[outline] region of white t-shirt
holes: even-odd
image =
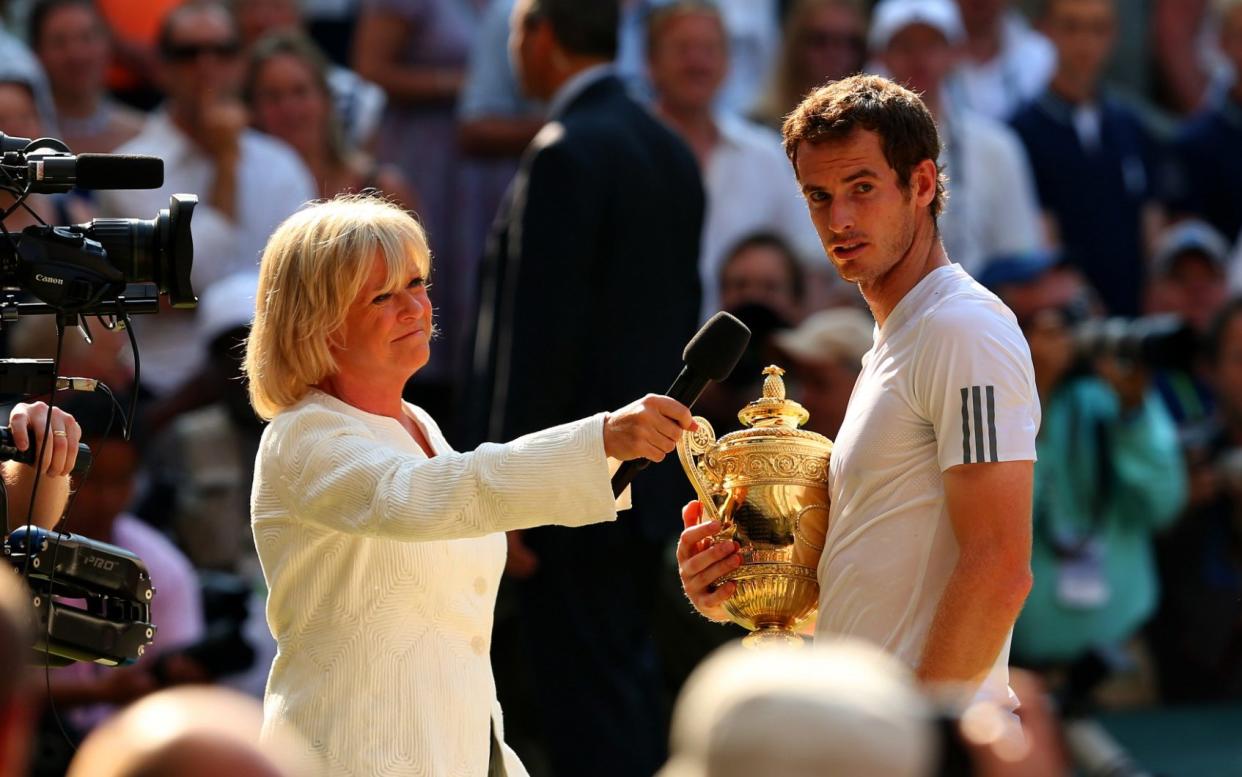
[[[940,599],[958,558],[958,548],[946,507],[942,471],[964,463],[1035,459],[1035,438],[1041,418],[1029,349],[1011,311],[956,264],[933,270],[901,300],[875,336],[874,346],[866,355],[830,460],[829,479],[832,502],[827,540],[817,573],[821,588],[816,636],[851,635],[874,642],[912,666],[918,665]],[[1007,684],[1008,639],[977,696],[1014,708]]]

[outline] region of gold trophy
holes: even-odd
[[[763,397],[748,404],[737,416],[749,428],[729,433],[718,441],[708,421],[697,416],[698,431],[684,434],[676,447],[680,460],[703,505],[705,518],[720,521],[721,529],[714,540],[736,540],[744,563],[717,581],[717,586],[734,580],[737,590],[723,605],[733,621],[752,632],[743,642],[754,647],[771,643],[802,643],[796,631],[816,610],[819,594],[817,567],[824,545],[829,516],[828,464],[833,443],[825,437],[799,428],[810,416],[799,403],[787,399],[780,366],[764,368]]]

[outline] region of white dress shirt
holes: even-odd
[[[268,238],[278,225],[317,194],[311,176],[295,152],[280,141],[249,129],[242,132],[237,173],[235,219],[231,220],[207,203],[215,177],[214,162],[174,125],[167,113],[161,111],[151,115],[140,134],[117,149],[114,153],[154,155],[164,159],[164,186],[149,190],[111,190],[98,192],[101,214],[107,217],[153,219],[160,209],[168,209],[171,193],[195,194],[200,198],[191,222],[194,248],[192,282],[195,293],[200,296],[209,285],[242,269],[255,269]],[[193,316],[177,311],[135,317],[134,329],[139,342],[143,383],[159,395],[175,389],[198,368],[206,349],[196,332]]]
[[[1018,136],[1007,126],[976,113],[953,106],[943,111],[939,124],[943,150],[939,160],[948,178],[948,201],[939,221],[941,235],[948,257],[976,276],[989,260],[1008,255],[1026,254],[1045,247],[1039,207],[1029,160]]]
[[[1019,11],[1010,11],[1005,15],[1001,37],[1001,51],[991,61],[979,63],[967,60],[960,65],[954,77],[952,87],[958,103],[986,116],[1003,121],[1009,120],[1021,105],[1043,93],[1056,70],[1057,56],[1055,48],[1045,36],[1031,28]]]
[[[784,239],[803,263],[814,270],[826,267],[827,261],[792,168],[775,133],[763,127],[729,115],[720,115],[716,121],[720,137],[703,170],[706,202],[700,262],[700,271],[703,291],[701,319],[706,320],[719,309],[720,272],[731,250],[740,240],[757,232],[772,232]]]

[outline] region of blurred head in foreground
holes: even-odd
[[[816,777],[825,774],[847,777],[878,775],[913,777],[933,773],[937,749],[932,712],[917,690],[911,673],[901,662],[868,644],[851,640],[835,640],[807,649],[748,649],[730,644],[707,659],[691,676],[676,705],[671,736],[672,758],[657,777],[749,777],[760,774],[778,774],[784,777]]]
[[[263,708],[256,699],[222,688],[195,686],[159,692],[143,698],[94,731],[83,743],[71,765],[67,777],[275,777],[300,777],[314,772],[297,743],[277,737],[259,742]]]

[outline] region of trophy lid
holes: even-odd
[[[809,419],[809,413],[802,405],[786,397],[786,389],[782,377],[785,372],[780,366],[771,365],[762,370],[765,377],[762,397],[747,404],[738,414],[739,420],[745,425],[754,428],[781,428],[796,430]]]

